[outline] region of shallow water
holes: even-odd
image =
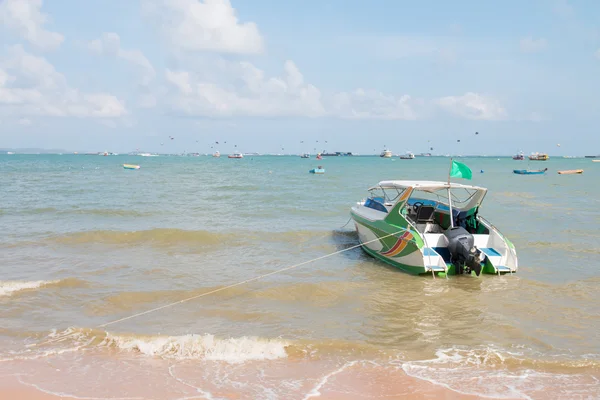
[[[199,297],[210,291],[355,246],[358,240],[348,223],[350,206],[366,196],[366,189],[384,179],[446,179],[450,159],[434,157],[405,160],[370,157],[332,157],[319,161],[296,157],[258,156],[235,159],[204,157],[161,157],[57,155],[0,155],[0,228],[0,372],[21,373],[25,382],[46,391],[80,397],[183,398],[191,394],[208,398],[357,398],[361,395],[427,396],[432,385],[463,394],[508,398],[594,398],[599,396],[600,358],[600,264],[599,165],[586,159],[551,159],[546,162],[513,161],[507,158],[462,158],[474,173],[472,183],[490,189],[480,212],[516,244],[520,267],[517,275],[435,279],[410,276],[374,260],[356,248],[249,283]],[[544,176],[514,176],[512,168],[550,168]],[[102,327],[125,317],[192,297],[197,299]],[[425,384],[400,388],[392,383],[402,374]],[[135,388],[114,384],[115,377],[138,383],[141,375],[148,384]],[[556,170],[584,168],[583,175],[557,175]],[[327,170],[323,176],[308,173],[317,163]],[[141,170],[123,170],[123,163],[141,164]],[[367,384],[376,376],[384,382],[376,388]],[[99,378],[92,383],[84,378],[92,372]]]

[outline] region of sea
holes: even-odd
[[[73,399],[398,399],[403,398],[598,399],[600,390],[600,164],[584,158],[551,157],[548,161],[516,161],[508,157],[459,157],[473,172],[472,180],[452,180],[488,188],[480,213],[514,243],[520,263],[516,274],[499,276],[411,276],[370,257],[359,246],[349,208],[368,195],[368,189],[383,180],[448,180],[450,157],[390,158],[351,156],[302,159],[298,156],[247,156],[241,159],[172,156],[0,155],[0,383],[9,379],[44,394]],[[549,169],[544,175],[515,175],[513,169]],[[581,175],[558,175],[564,169],[584,169]],[[326,171],[320,176],[308,172],[320,164]],[[140,164],[140,170],[123,169],[123,164]]]

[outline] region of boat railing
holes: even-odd
[[[489,226],[489,228],[493,230],[497,233],[502,237],[503,236],[500,232],[490,221],[483,217],[479,215],[477,217],[479,221]]]

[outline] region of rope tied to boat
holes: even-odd
[[[94,328],[103,328],[128,320],[152,313],[181,304],[219,292],[249,283],[263,279],[267,277],[297,268],[308,264],[346,252],[376,241],[405,232],[406,228],[399,231],[365,242],[340,250],[299,263],[248,279],[232,284],[177,301],[124,317],[98,325]],[[25,346],[30,347],[40,346],[57,342],[65,339],[76,334],[74,331],[38,344],[34,343]]]

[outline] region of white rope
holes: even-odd
[[[144,315],[164,309],[193,300],[232,288],[265,278],[266,277],[287,271],[313,262],[317,261],[348,251],[352,250],[363,245],[371,243],[397,234],[406,230],[402,228],[402,230],[356,245],[306,261],[290,266],[265,274],[236,283],[220,288],[216,289],[171,303],[148,310],[125,317],[96,326],[96,328],[102,328]],[[74,332],[73,332],[39,344],[31,344],[27,347],[41,346],[41,345],[53,343],[64,339],[75,334]]]

